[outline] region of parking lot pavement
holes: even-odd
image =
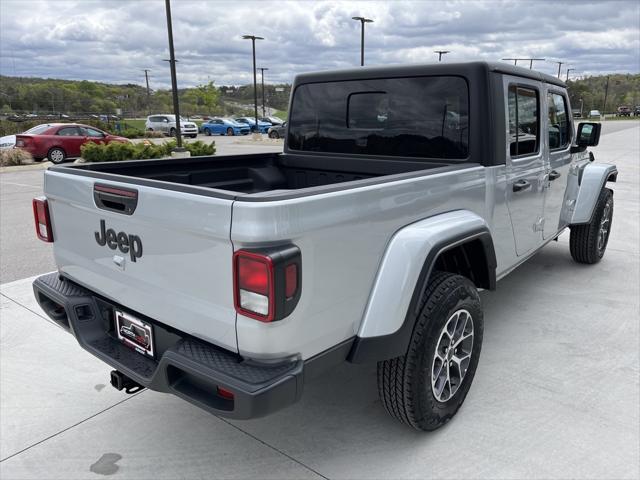
[[[639,328],[640,292],[639,171],[640,128],[635,127],[605,134],[595,152],[597,160],[617,163],[620,173],[616,184],[613,229],[605,259],[595,266],[578,265],[571,260],[566,233],[498,284],[497,292],[482,292],[485,309],[485,339],[477,374],[464,406],[448,426],[429,434],[415,432],[389,418],[377,398],[375,366],[345,364],[307,385],[301,402],[268,418],[249,421],[231,421],[213,416],[170,396],[147,390],[130,397],[107,387],[109,368],[81,350],[70,336],[46,320],[34,302],[29,279],[1,285],[0,322],[0,478],[100,478],[109,473],[114,478],[617,478],[637,478],[640,474],[640,388]]]

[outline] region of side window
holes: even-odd
[[[570,142],[570,128],[567,105],[563,96],[556,93],[548,93],[547,97],[548,109],[548,123],[549,145],[550,149],[556,149],[565,148]]]
[[[103,133],[100,131],[92,128],[86,127],[83,129],[85,134],[86,135],[90,137],[95,137],[100,138],[104,137]]]
[[[153,116],[149,118],[149,121],[152,123],[157,123],[159,121],[159,117],[155,116]]]
[[[57,135],[62,136],[79,136],[80,134],[79,129],[75,127],[66,127],[59,130],[58,129]]]
[[[508,90],[509,130],[510,153],[512,157],[524,156],[534,154],[539,151],[539,96],[537,90],[529,88],[511,85]]]

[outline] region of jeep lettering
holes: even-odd
[[[130,234],[129,235],[124,232],[120,232],[116,234],[115,230],[111,229],[106,230],[105,220],[101,219],[100,222],[100,231],[95,233],[95,241],[101,246],[107,246],[113,250],[118,249],[124,254],[130,253],[131,262],[136,262],[136,259],[141,257],[143,253],[142,243],[139,236]]]

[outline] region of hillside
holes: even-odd
[[[132,84],[110,84],[98,82],[0,76],[0,113],[35,113],[39,114],[62,113],[71,115],[86,114],[114,114],[119,113],[127,117],[141,117],[149,113],[168,112],[173,111],[171,91],[166,89],[151,90],[149,96],[144,86]],[[192,88],[179,89],[181,113],[185,115],[234,115],[249,114],[253,104],[253,86],[226,86],[218,87],[211,83]],[[278,110],[286,110],[289,97],[290,85],[265,85],[265,94],[267,105]],[[258,85],[259,107],[261,107],[261,86]]]
[[[120,113],[127,117],[141,117],[149,113],[172,112],[171,91],[166,89],[152,90],[148,96],[144,86],[133,84],[116,85],[98,82],[0,76],[0,113],[33,113],[46,114],[50,113],[81,114],[111,114]],[[618,74],[609,76],[609,85],[606,106],[604,105],[607,76],[593,76],[569,81],[568,84],[573,108],[583,108],[583,112],[596,109],[611,113],[620,105],[640,106],[640,74]],[[179,90],[181,112],[185,115],[250,115],[253,111],[253,86],[217,86],[211,84]],[[265,85],[266,106],[282,111],[287,111],[291,85]],[[259,114],[261,114],[262,97],[261,86],[258,85]]]

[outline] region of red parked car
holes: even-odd
[[[65,123],[57,123],[53,124],[44,124],[33,128],[22,134],[17,134],[15,144],[16,148],[21,148],[27,151],[38,161],[46,158],[56,164],[64,162],[67,158],[75,158],[80,156],[80,147],[88,142],[102,143],[119,142],[128,143],[128,139],[110,134],[94,127],[81,124]]]

